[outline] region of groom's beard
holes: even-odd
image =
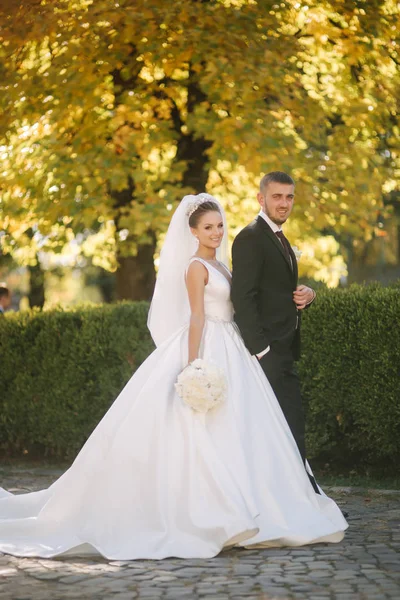
[[[274,223],[279,226],[283,225],[287,220],[290,215],[290,212],[283,217],[279,217],[279,215],[274,215],[270,213],[270,212],[264,204],[263,211],[269,218]]]

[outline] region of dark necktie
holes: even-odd
[[[289,263],[293,269],[291,256],[290,251],[290,247],[289,242],[282,231],[281,230],[276,232],[276,235],[280,241],[283,247],[285,255],[289,262]]]

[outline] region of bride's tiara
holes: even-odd
[[[197,197],[198,199],[189,205],[186,212],[187,217],[190,218],[193,213],[204,203],[212,201],[216,202],[215,201],[214,197],[209,194],[205,193],[200,193]]]

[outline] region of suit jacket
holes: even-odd
[[[234,241],[232,249],[232,287],[231,296],[235,313],[235,319],[247,347],[252,354],[259,354],[269,346],[281,354],[291,353],[296,360],[300,355],[300,314],[293,300],[293,293],[297,287],[298,275],[297,260],[290,247],[291,262],[288,260],[281,242],[263,218],[259,216],[238,234]]]

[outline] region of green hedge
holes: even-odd
[[[367,286],[354,285],[347,289],[321,291],[313,306],[304,315],[303,355],[299,367],[307,416],[308,448],[310,456],[334,465],[366,470],[378,467],[380,471],[391,471],[397,469],[400,458],[400,286],[385,287],[375,284]]]
[[[0,447],[3,454],[49,456],[60,458],[69,458],[75,455],[131,375],[151,351],[153,347],[146,325],[148,306],[145,302],[82,308],[66,312],[60,310],[45,312],[11,314],[0,318]]]
[[[3,455],[50,456],[69,459],[74,456],[131,375],[153,348],[146,324],[148,304],[144,303],[124,303],[116,305],[84,308],[66,312],[60,310],[42,313],[25,313],[10,315],[0,319],[0,448]],[[303,314],[303,357],[299,365],[307,415],[309,456],[316,461],[355,468],[378,467],[387,471],[397,467],[400,457],[400,287],[385,288],[376,285],[367,287],[355,286],[345,290],[321,290],[313,306]]]

